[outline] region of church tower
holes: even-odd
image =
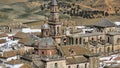
[[[52,36],[54,38],[55,42],[59,44],[61,41],[61,24],[59,20],[59,14],[58,5],[56,0],[51,0],[51,14],[49,19],[49,23],[48,23],[50,26],[50,33],[51,31],[50,36]]]

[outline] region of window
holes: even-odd
[[[76,44],[78,44],[78,39],[76,37]]]
[[[108,54],[110,51],[110,47],[108,47],[107,50]]]
[[[87,68],[87,62],[85,65],[85,68]]]
[[[79,66],[78,64],[76,68],[79,68]]]
[[[69,45],[71,45],[71,38],[69,36]]]
[[[72,42],[72,44],[74,44],[74,40],[75,39],[71,38]]]
[[[99,52],[100,54],[102,49],[100,47]]]
[[[71,68],[71,66],[68,66],[68,68]]]
[[[81,44],[81,38],[79,38],[79,44]]]
[[[92,38],[92,41],[94,41],[94,38]]]
[[[85,42],[85,39],[83,39],[83,42]]]
[[[58,64],[56,63],[55,62],[54,68],[58,68]]]
[[[46,36],[48,36],[48,32],[46,32]]]
[[[75,54],[74,49],[69,49],[70,54],[73,55]]]
[[[102,37],[100,37],[100,40],[102,40]]]
[[[55,63],[55,67],[53,68],[58,68],[58,63]]]
[[[59,27],[57,27],[57,36],[59,33]]]
[[[110,38],[108,37],[108,44],[110,41],[109,42]]]
[[[40,52],[43,54],[41,55],[44,55],[44,51]]]
[[[65,46],[67,43],[66,41],[67,41],[65,37],[63,40]]]
[[[83,44],[87,45],[86,44],[86,42],[84,38],[83,40]]]

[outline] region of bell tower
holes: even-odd
[[[61,22],[59,20],[59,14],[58,5],[56,0],[51,0],[51,14],[49,19],[49,23],[48,23],[50,26],[50,36],[52,36],[56,43],[60,43],[61,41]]]
[[[51,5],[51,12],[50,21],[55,23],[59,22],[59,18],[58,9],[57,1],[56,0],[52,0]]]

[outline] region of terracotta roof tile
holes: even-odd
[[[5,43],[7,41],[4,39],[0,39],[0,44]]]
[[[20,67],[21,68],[32,68],[32,66],[28,64],[25,63],[25,64]]]
[[[24,38],[28,35],[25,33],[21,32],[17,32],[14,36],[14,37],[19,38]]]
[[[76,56],[80,55],[89,54],[91,52],[89,50],[81,46],[73,45],[75,46],[61,46],[61,49],[64,55],[67,57],[75,55]]]
[[[4,33],[1,33],[0,35],[0,39],[2,37],[7,37],[8,35]]]
[[[41,32],[36,32],[32,33],[33,35],[40,36],[41,34]]]
[[[114,27],[116,25],[110,21],[109,20],[105,18],[106,19],[103,19],[99,22],[95,23],[94,26],[105,27]]]
[[[71,57],[66,59],[67,64],[72,64],[83,63],[88,61],[87,58],[83,57],[85,56],[82,56],[78,57]]]
[[[6,51],[8,52],[4,52],[3,55],[0,55],[1,58],[5,58],[12,57],[17,55],[17,51]]]
[[[32,45],[34,42],[35,41],[30,38],[23,38],[19,40],[19,44],[20,43],[27,45]]]
[[[21,60],[12,60],[5,63],[13,65],[17,64],[21,64],[23,63],[19,61]]]
[[[120,57],[116,57],[116,58],[113,59],[115,60],[120,60]]]
[[[120,64],[113,64],[109,66],[105,66],[104,68],[120,68]]]

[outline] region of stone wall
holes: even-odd
[[[89,63],[77,63],[79,64],[75,64],[67,65],[67,68],[89,68]]]
[[[99,68],[99,57],[92,57],[88,60],[90,60],[89,64],[90,62],[89,67],[90,68]]]
[[[46,68],[67,68],[66,65],[66,61],[64,60],[60,60],[56,61],[51,61],[46,63]]]

